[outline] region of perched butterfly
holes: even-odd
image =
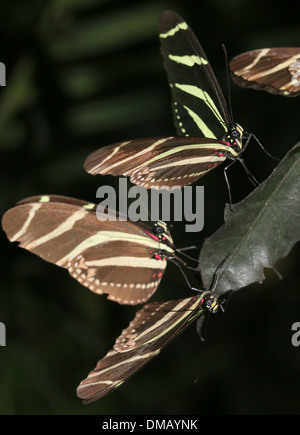
[[[282,47],[278,48],[272,48],[258,49],[243,53],[233,58],[229,64],[233,81],[239,86],[253,88],[259,90],[264,90],[274,94],[278,94],[291,97],[300,95],[300,48]]]
[[[131,182],[147,188],[166,188],[181,187],[191,184],[228,158],[232,160],[241,160],[239,156],[248,141],[249,137],[238,124],[234,123],[217,80],[204,52],[192,30],[182,18],[174,12],[167,10],[162,13],[159,23],[159,35],[164,63],[172,93],[174,121],[179,137],[138,139],[119,143],[103,147],[88,156],[85,162],[85,169],[92,174],[109,174],[117,176],[121,175],[130,177]],[[243,145],[243,140],[247,135],[248,139]]]
[[[192,322],[208,311],[213,313],[217,311],[219,306],[219,300],[210,292],[204,292],[203,294],[193,297],[181,300],[176,300],[164,302],[156,302],[145,305],[136,315],[134,319],[122,333],[116,341],[113,347],[104,358],[99,361],[96,366],[80,384],[77,390],[78,397],[82,399],[85,404],[90,403],[108,394],[121,385],[153,358],[172,340]]]
[[[10,241],[16,241],[21,242],[19,246],[32,252],[45,260],[67,269],[70,275],[92,291],[99,294],[106,293],[109,299],[122,304],[139,304],[147,301],[157,288],[160,282],[168,260],[176,262],[176,251],[170,234],[165,223],[160,221],[155,224],[153,230],[143,224],[118,219],[114,221],[106,220],[100,222],[96,216],[100,214],[95,205],[78,199],[51,195],[53,196],[37,196],[25,199],[4,214],[2,221],[2,226]]]

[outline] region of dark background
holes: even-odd
[[[27,0],[1,3],[0,30],[0,59],[7,67],[7,86],[0,89],[0,149],[1,161],[0,184],[1,192],[0,215],[20,199],[37,194],[63,194],[95,202],[95,191],[102,183],[117,186],[117,179],[90,176],[83,169],[83,161],[90,152],[104,145],[131,138],[174,135],[168,85],[159,50],[157,26],[160,13],[165,9],[173,9],[185,18],[195,32],[208,56],[227,99],[226,66],[221,44],[226,44],[229,58],[246,50],[274,46],[299,46],[300,33],[298,16],[292,2],[272,1],[149,1],[77,0],[72,2]],[[2,231],[0,238],[1,249],[0,276],[0,319],[7,327],[7,347],[0,347],[0,414],[298,414],[300,409],[300,348],[291,345],[292,324],[300,320],[299,245],[276,265],[283,277],[281,282],[273,271],[266,271],[267,280],[236,292],[230,300],[226,312],[211,316],[206,331],[206,342],[201,344],[193,325],[121,388],[92,405],[84,406],[76,396],[76,387],[112,346],[116,338],[134,316],[138,308],[120,306],[88,291],[68,275],[67,271],[47,263],[10,243]],[[299,139],[299,100],[239,88],[230,84],[234,118],[248,131],[254,133],[272,154],[282,158]],[[184,234],[184,223],[174,224],[173,236],[177,246],[199,245],[222,224],[224,205],[228,198],[222,168],[218,167],[197,184],[205,186],[205,229],[200,233]],[[171,263],[153,300],[173,299],[192,295],[180,274]],[[265,179],[276,165],[253,141],[244,154],[246,164],[259,180]],[[252,186],[240,166],[236,164],[229,173],[233,199],[237,202],[251,191]]]

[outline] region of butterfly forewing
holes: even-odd
[[[226,134],[231,123],[226,102],[214,73],[206,56],[199,42],[188,24],[175,12],[166,10],[162,13],[159,23],[159,35],[164,63],[172,93],[174,122],[177,130],[177,134],[182,136],[200,136],[217,139],[222,139]]]
[[[129,176],[132,183],[148,188],[154,187],[159,188],[165,187],[169,188],[180,187],[191,184],[217,165],[223,162],[228,154],[232,155],[236,155],[227,142],[217,142],[211,139],[186,137],[170,137],[172,138],[152,139],[143,139],[131,141],[109,146],[98,150],[89,156],[85,163],[85,168],[89,173],[96,174],[100,173],[105,174]]]
[[[142,310],[138,311],[134,319],[118,338],[112,350],[106,355],[80,384],[77,390],[77,395],[87,403],[92,402],[106,395],[122,384],[154,357],[192,321],[204,313],[203,303],[203,299],[200,294],[199,296],[182,300],[178,300],[165,302],[157,302],[145,305]]]
[[[106,293],[110,299],[122,304],[136,304],[146,302],[157,288],[166,266],[166,258],[173,258],[174,250],[172,246],[158,241],[157,237],[144,225],[128,221],[124,222],[119,220],[100,222],[97,217],[95,205],[77,199],[55,196],[31,197],[6,212],[2,220],[2,227],[11,241],[18,241],[20,246],[36,254],[45,260],[67,269],[72,276],[92,291],[99,294]]]
[[[264,90],[274,94],[278,94],[291,97],[300,95],[300,48],[281,47],[279,48],[269,48],[253,50],[239,55],[233,58],[230,62],[230,68],[232,73],[232,77],[235,83],[243,87],[249,87],[260,90]]]

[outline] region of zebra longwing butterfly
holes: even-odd
[[[83,403],[87,404],[99,399],[111,392],[121,385],[132,376],[148,362],[157,355],[161,350],[193,321],[205,313],[205,311],[216,312],[219,305],[218,300],[209,292],[204,292],[204,294],[182,300],[175,300],[164,302],[156,302],[145,305],[136,315],[134,319],[118,338],[113,347],[103,359],[99,360],[96,366],[80,384],[77,390],[77,394],[79,398],[83,399]]]
[[[129,176],[131,181],[146,188],[166,188],[181,187],[191,184],[228,158],[235,160],[243,150],[243,138],[245,134],[241,126],[234,123],[215,75],[200,44],[191,29],[183,19],[174,12],[166,10],[162,13],[159,23],[159,35],[164,63],[172,93],[174,121],[179,137],[156,138],[140,139],[123,142],[103,147],[89,155],[85,162],[85,169],[92,174],[105,174]]]
[[[18,241],[20,247],[27,249],[45,260],[67,269],[70,275],[92,291],[99,294],[106,293],[109,299],[122,304],[139,304],[147,301],[157,288],[160,282],[166,266],[166,259],[173,259],[175,255],[175,248],[170,234],[165,223],[160,221],[155,224],[154,230],[150,230],[145,224],[118,220],[112,221],[107,220],[100,222],[97,217],[96,205],[80,200],[62,196],[47,195],[27,198],[5,213],[2,220],[2,226],[10,241]]]
[[[243,53],[233,58],[230,62],[231,75],[234,82],[239,86],[253,88],[259,90],[264,90],[274,94],[278,94],[290,97],[300,96],[300,48],[281,47],[279,48],[272,48],[258,49]]]

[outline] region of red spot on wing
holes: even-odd
[[[146,232],[148,235],[158,242],[159,242],[159,238],[153,234],[148,232]]]

